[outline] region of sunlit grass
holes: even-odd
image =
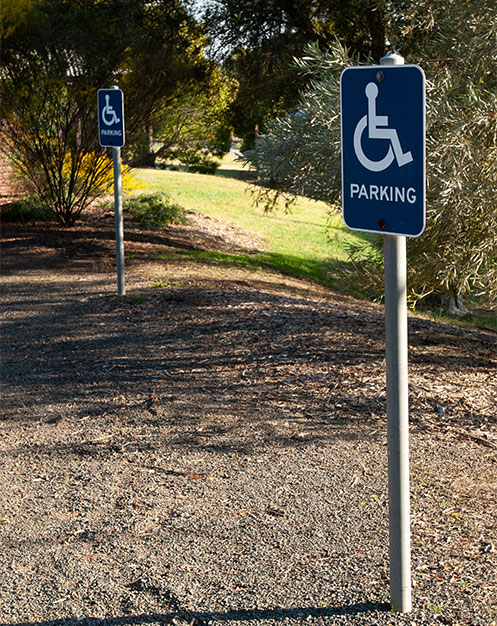
[[[265,212],[263,206],[255,206],[253,193],[257,188],[238,178],[222,175],[211,176],[180,171],[141,169],[135,171],[135,175],[152,191],[165,191],[178,203],[188,210],[197,210],[214,219],[243,228],[260,242],[258,254],[251,256],[251,263],[257,263],[293,274],[315,279],[328,285],[333,284],[333,268],[336,264],[345,262],[347,258],[346,245],[358,236],[344,227],[340,212],[330,215],[330,209],[325,203],[299,198],[288,213],[283,206],[269,213]]]
[[[264,208],[254,204],[254,192],[257,187],[240,178],[240,172],[244,173],[240,162],[233,161],[232,157],[225,157],[222,169],[216,176],[169,170],[141,169],[134,170],[134,174],[150,192],[165,192],[186,209],[199,211],[212,218],[224,223],[241,227],[258,241],[257,250],[237,253],[227,253],[197,250],[170,251],[171,256],[179,256],[207,264],[228,267],[241,267],[249,269],[273,269],[285,274],[317,281],[327,286],[338,287],[362,297],[368,296],[360,286],[336,280],[337,269],[348,261],[347,245],[360,238],[364,242],[370,238],[369,234],[349,231],[344,225],[339,210],[331,214],[329,205],[301,198],[292,206],[291,212],[285,212],[284,206],[270,213],[264,212]],[[451,318],[442,318],[438,312],[424,313],[432,318],[470,326],[476,326],[496,330],[496,317],[492,309],[475,315],[469,314],[459,321]]]

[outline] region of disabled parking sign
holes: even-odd
[[[425,225],[425,82],[423,70],[415,65],[347,67],[341,74],[342,171],[342,203],[344,220],[349,229],[417,237],[423,232]]]
[[[99,89],[97,94],[98,114],[99,144],[103,147],[110,147],[117,148],[123,147],[125,142],[124,127],[123,91],[117,88]]]

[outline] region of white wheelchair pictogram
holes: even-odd
[[[359,121],[355,129],[354,134],[353,142],[355,153],[360,163],[367,169],[374,172],[380,172],[386,169],[396,160],[399,167],[410,163],[413,159],[411,152],[403,152],[397,132],[394,128],[388,128],[388,116],[381,116],[376,114],[376,99],[378,95],[378,88],[375,83],[369,82],[365,89],[365,93],[368,100],[368,112]],[[368,158],[364,153],[361,141],[363,133],[366,128],[368,129],[368,135],[369,139],[385,139],[390,141],[390,145],[386,154],[380,161],[374,161]]]
[[[120,123],[120,119],[118,118],[116,113],[113,108],[109,103],[110,97],[109,95],[105,95],[105,101],[106,103],[102,110],[102,119],[105,124],[109,126]]]

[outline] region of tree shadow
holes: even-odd
[[[44,406],[51,407],[44,419],[47,426],[64,418],[68,404],[75,419],[112,414],[158,427],[166,421],[170,429],[169,448],[197,448],[216,453],[231,451],[248,455],[256,444],[239,435],[251,424],[263,439],[283,448],[358,436],[349,426],[370,424],[385,416],[384,357],[384,317],[380,307],[365,308],[351,298],[320,302],[276,289],[262,280],[246,283],[219,279],[188,287],[179,285],[152,291],[143,288],[130,300],[102,294],[99,281],[87,282],[81,290],[85,297],[67,294],[68,283],[50,280],[50,292],[32,297],[28,278],[23,285],[5,284],[4,292],[9,300],[3,332],[4,420],[38,421]],[[495,366],[496,343],[494,336],[425,320],[410,319],[411,362],[416,366],[458,376],[463,367],[490,376]],[[114,455],[124,444],[117,437],[108,444],[53,450],[57,454]],[[200,431],[196,425],[200,410],[203,415],[225,415],[225,423],[212,421]],[[476,424],[485,411],[469,406],[463,415],[467,425]],[[413,414],[419,409],[417,396],[410,402]],[[431,412],[436,415],[438,399],[434,396]],[[426,411],[426,400],[419,410]],[[53,405],[60,407],[55,415]]]
[[[241,180],[252,183],[257,180],[257,174],[255,171],[245,170],[233,168],[218,168],[215,173],[216,176]]]
[[[144,290],[143,301],[135,302],[100,296],[57,302],[65,294],[66,284],[51,281],[50,293],[38,300],[12,296],[8,308],[16,310],[16,317],[4,323],[4,344],[7,349],[4,361],[5,380],[17,388],[25,409],[39,404],[38,390],[50,391],[51,401],[63,402],[73,400],[83,388],[98,387],[103,400],[114,389],[131,386],[149,389],[151,380],[161,378],[174,384],[183,403],[183,413],[195,412],[195,401],[190,401],[189,393],[198,389],[206,411],[222,407],[250,416],[252,399],[285,399],[284,378],[271,380],[253,379],[248,389],[242,372],[263,367],[274,373],[296,364],[358,364],[382,358],[382,346],[368,348],[367,327],[358,324],[353,331],[360,344],[347,347],[336,345],[323,346],[315,332],[318,325],[339,332],[347,323],[346,309],[330,308],[329,314],[312,312],[312,306],[299,296],[293,297],[279,293],[261,293],[254,299],[254,292],[246,286],[215,283],[198,288],[178,288],[163,289],[151,296]],[[225,392],[228,384],[243,395],[236,400]],[[312,371],[301,374],[301,384],[312,383]],[[91,412],[91,398],[86,394],[83,412]],[[348,394],[351,403],[363,403],[355,394]],[[26,340],[15,350],[20,330]],[[17,292],[18,288],[6,284],[5,293]],[[98,413],[100,404],[96,398],[94,408]],[[245,402],[243,398],[244,389],[250,392]],[[26,372],[25,363],[30,361],[30,368]],[[301,342],[308,344],[304,353]],[[381,329],[381,315],[376,321]],[[134,330],[126,329],[130,321]],[[294,306],[300,309],[288,314]]]
[[[114,262],[115,252],[115,230],[111,215],[101,217],[79,222],[72,228],[59,226],[53,222],[41,223],[2,223],[2,274],[7,275],[14,274],[20,270],[74,270],[74,264],[78,271],[91,271],[103,263],[107,263],[109,269]],[[154,253],[169,249],[173,251],[234,251],[234,245],[223,238],[222,234],[207,232],[194,222],[184,225],[175,225],[158,228],[146,227],[125,218],[125,249],[127,266],[153,259]],[[245,251],[243,246],[236,246],[237,250]]]
[[[102,618],[72,618],[42,621],[23,622],[14,624],[0,623],[0,626],[136,626],[150,624],[170,624],[179,618],[192,625],[199,626],[210,623],[214,620],[221,622],[243,621],[254,622],[268,620],[283,621],[287,619],[292,619],[304,620],[310,617],[320,618],[338,616],[351,616],[369,613],[376,614],[390,611],[391,607],[388,603],[363,602],[336,607],[308,607],[264,609],[236,609],[223,612],[215,611],[211,612],[179,611],[168,613]]]

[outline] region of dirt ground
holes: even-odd
[[[153,230],[125,223],[127,296],[116,296],[113,217],[104,214],[69,230],[51,225],[2,225],[2,418],[0,422],[0,626],[120,625],[177,623],[436,624],[460,626],[497,624],[497,334],[413,317],[409,318],[413,612],[407,616],[388,612],[388,509],[387,505],[384,328],[383,307],[338,294],[314,284],[269,272],[191,262],[173,252],[188,249],[235,251],[264,245],[238,230],[194,214],[189,225]]]

